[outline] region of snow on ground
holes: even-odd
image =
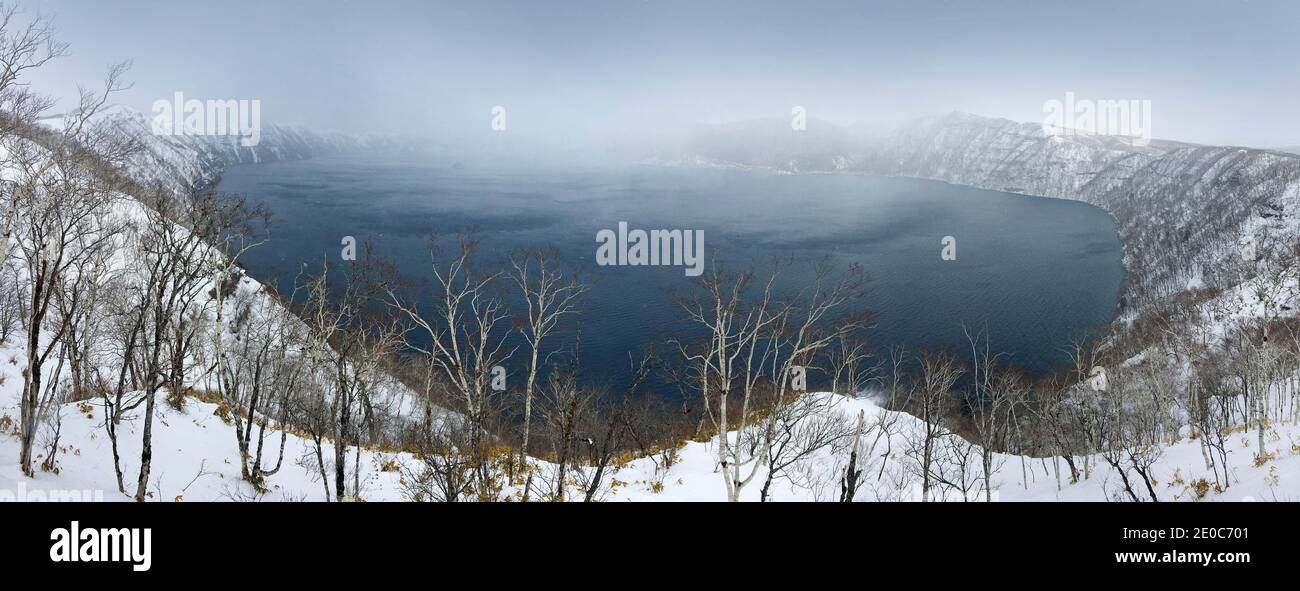
[[[181,412],[160,402],[155,424],[153,469],[149,485],[150,501],[291,500],[321,501],[325,498],[311,442],[292,434],[288,436],[282,471],[267,479],[268,492],[258,496],[241,478],[233,427],[221,418],[217,405],[190,398]],[[1228,454],[1233,483],[1223,492],[1210,491],[1200,500],[1191,484],[1201,478],[1214,482],[1195,440],[1184,439],[1166,447],[1154,470],[1160,500],[1252,501],[1298,500],[1294,491],[1300,490],[1300,428],[1291,424],[1277,426],[1266,439],[1274,459],[1254,467],[1256,431],[1233,433]],[[103,428],[103,408],[98,401],[65,405],[57,474],[39,471],[33,480],[22,476],[17,467],[18,441],[10,429],[0,436],[0,500],[80,499],[114,501],[130,500],[116,490],[110,444]],[[722,501],[726,498],[714,440],[687,443],[678,449],[628,461],[614,470],[600,501]],[[922,423],[909,415],[884,410],[868,399],[841,399],[835,411],[851,417],[862,411],[868,426],[892,423],[890,437],[864,437],[865,476],[856,501],[919,501],[920,489],[909,468],[908,438]],[[995,501],[1097,501],[1121,499],[1119,475],[1096,456],[1090,458],[1092,477],[1071,486],[1064,462],[999,455],[1000,469],[994,474]],[[846,446],[825,450],[790,471],[800,484],[784,478],[773,482],[772,499],[779,501],[837,500],[839,493],[838,475],[848,454]],[[368,450],[362,452],[362,501],[404,501],[401,467],[415,469],[419,461],[410,455]],[[22,385],[14,347],[0,347],[1,416],[16,416],[16,396]],[[121,430],[123,468],[130,491],[140,453],[135,420],[127,420]],[[741,494],[742,500],[757,501],[765,472],[761,471]],[[266,457],[274,464],[280,432],[268,429]],[[502,495],[519,499],[519,487],[507,487]],[[541,473],[553,473],[554,466],[537,460]],[[944,500],[961,501],[961,494],[948,490]],[[983,493],[973,488],[967,498],[982,501]],[[328,467],[332,450],[327,441],[325,452]]]
[[[1300,500],[1300,426],[1280,425],[1268,437],[1269,452],[1278,456],[1261,467],[1254,467],[1256,431],[1235,434],[1229,442],[1228,455],[1233,481],[1223,493],[1213,491],[1214,479],[1195,440],[1184,439],[1166,447],[1155,468],[1157,484],[1156,493],[1161,501],[1268,501]],[[708,442],[690,442],[680,449],[671,468],[662,470],[655,468],[662,458],[640,458],[629,463],[615,475],[619,481],[628,483],[607,495],[604,500],[653,501],[716,501],[725,499],[724,484],[717,467],[716,440]],[[1101,501],[1121,499],[1122,487],[1119,477],[1098,455],[1088,458],[1094,470],[1092,477],[1071,486],[1064,460],[1058,460],[1061,477],[1059,487],[1052,459],[1024,458],[999,454],[1000,468],[993,474],[994,501]],[[922,422],[908,414],[886,411],[867,399],[843,400],[838,410],[851,416],[862,410],[869,426],[879,418],[894,422],[895,435],[876,444],[876,458],[868,463],[866,482],[859,488],[858,501],[915,501],[921,498],[920,486],[907,473],[911,460],[906,454],[908,433],[921,428]],[[777,481],[773,487],[773,501],[822,501],[839,499],[838,467],[843,465],[824,452],[804,467],[803,486],[797,487],[788,481]],[[764,471],[742,493],[741,500],[758,501]],[[1203,478],[1211,484],[1211,490],[1199,500],[1191,484]],[[963,501],[961,494],[949,491],[942,500]],[[972,491],[968,500],[983,500],[983,493]],[[884,478],[873,477],[877,470]]]
[[[149,501],[216,501],[220,500],[319,501],[325,499],[324,488],[314,470],[315,455],[309,440],[288,436],[282,470],[268,479],[269,492],[259,495],[240,478],[240,465],[233,427],[222,420],[215,404],[190,399],[182,412],[160,403],[155,418],[153,455],[148,497]],[[0,435],[0,492],[0,500],[22,500],[34,501],[67,498],[79,500],[131,501],[117,490],[109,438],[104,430],[102,404],[93,402],[63,406],[63,435],[57,462],[59,474],[37,470],[35,479],[25,478],[18,469],[18,438]],[[362,452],[363,500],[400,500],[397,471],[382,471],[382,467],[393,455],[379,452]],[[134,492],[140,453],[140,441],[135,421],[124,423],[118,436],[127,491]],[[264,459],[274,466],[279,442],[279,432],[267,438]],[[9,404],[3,412],[12,413],[16,408]],[[325,444],[325,454],[332,454],[332,446]]]
[[[240,465],[233,425],[222,419],[216,404],[188,398],[183,410],[172,409],[159,395],[154,424],[152,469],[149,482],[150,500],[173,501],[208,500],[324,500],[326,494],[315,469],[314,449],[310,441],[291,434],[287,439],[282,470],[268,480],[270,491],[259,497],[240,477]],[[19,441],[16,435],[23,354],[12,336],[8,345],[0,345],[0,500],[87,500],[126,501],[131,499],[117,491],[110,441],[104,427],[103,401],[96,399],[61,406],[63,419],[55,473],[37,469],[35,478],[24,477],[18,467]],[[362,491],[365,500],[398,500],[398,473],[380,469],[394,454],[362,452]],[[139,410],[127,414],[119,430],[119,448],[127,491],[133,492],[140,459]],[[263,459],[274,466],[281,432],[268,428]],[[49,432],[45,428],[37,438],[38,467],[44,459]],[[326,441],[324,450],[328,467],[333,447]]]

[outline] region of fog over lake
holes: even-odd
[[[1071,340],[1113,319],[1123,274],[1120,244],[1111,218],[1099,208],[1078,202],[1031,197],[920,180],[848,175],[783,175],[758,171],[632,167],[555,170],[460,168],[417,160],[374,156],[337,156],[298,161],[235,166],[225,172],[219,188],[265,202],[275,214],[271,240],[242,259],[253,276],[289,292],[302,263],[339,262],[342,236],[370,242],[405,274],[426,285],[431,279],[426,238],[431,232],[450,237],[475,227],[484,267],[497,269],[512,250],[539,246],[555,248],[566,263],[580,265],[592,288],[583,296],[581,317],[567,319],[552,349],[571,349],[577,324],[581,323],[581,364],[586,378],[619,386],[628,376],[628,355],[652,343],[698,335],[671,295],[691,288],[683,267],[597,266],[597,233],[627,221],[629,228],[703,230],[706,262],[731,270],[764,269],[777,257],[792,262],[781,278],[782,289],[798,289],[823,259],[843,269],[856,262],[867,272],[865,295],[852,306],[876,314],[869,341],[883,354],[889,346],[964,351],[963,324],[977,331],[988,326],[993,350],[1007,353],[1011,362],[1038,373],[1066,361],[1062,348]],[[940,258],[944,236],[956,238],[956,261]],[[516,372],[527,363],[521,348],[509,365]]]

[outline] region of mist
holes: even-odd
[[[735,2],[643,1],[550,3],[303,0],[272,2],[237,0],[214,5],[143,0],[112,2],[68,0],[26,4],[27,13],[52,15],[72,54],[44,69],[32,81],[37,88],[68,100],[78,84],[95,84],[109,63],[131,59],[133,88],[119,97],[122,104],[148,113],[153,102],[179,91],[198,99],[260,99],[264,123],[357,133],[407,134],[442,141],[493,147],[493,107],[505,107],[512,142],[544,154],[610,154],[612,146],[675,141],[694,127],[760,118],[789,118],[792,107],[801,105],[814,120],[883,131],[911,118],[960,111],[1024,121],[1042,121],[1044,103],[1072,92],[1084,98],[1151,100],[1154,136],[1193,142],[1267,147],[1300,144],[1292,98],[1300,92],[1295,55],[1300,54],[1300,39],[1294,34],[1300,7],[1290,2],[1094,2],[1082,5],[1033,2]]]

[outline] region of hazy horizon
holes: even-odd
[[[36,73],[32,86],[65,99],[74,95],[76,83],[93,86],[109,63],[131,59],[133,88],[118,97],[122,104],[148,113],[153,102],[182,91],[188,99],[259,99],[264,123],[353,132],[399,133],[488,139],[492,107],[505,106],[514,136],[575,146],[597,145],[609,138],[669,134],[700,124],[788,117],[793,106],[805,107],[809,119],[886,129],[913,118],[959,111],[1023,121],[1042,121],[1044,102],[1063,99],[1067,91],[1092,100],[1150,100],[1153,137],[1201,143],[1274,147],[1300,144],[1300,124],[1286,100],[1300,93],[1295,55],[1300,54],[1300,37],[1293,34],[1300,6],[1283,2],[1098,2],[1081,12],[1077,6],[1019,2],[825,2],[811,6],[769,2],[577,2],[556,6],[525,2],[458,3],[313,1],[257,2],[237,0],[217,6],[138,0],[111,3],[64,0],[24,3],[26,13],[54,16],[59,38],[70,44],[71,54]]]

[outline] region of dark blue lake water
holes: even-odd
[[[871,342],[882,351],[891,345],[963,351],[962,325],[988,328],[994,350],[1007,352],[1014,363],[1036,372],[1066,361],[1061,349],[1070,340],[1113,319],[1122,276],[1121,246],[1110,216],[1098,208],[1078,202],[1037,198],[918,180],[849,175],[779,175],[764,172],[637,167],[563,171],[458,169],[410,160],[373,157],[327,157],[312,160],[236,166],[226,172],[218,188],[266,202],[275,213],[273,239],[243,260],[254,277],[289,290],[301,263],[339,259],[343,235],[370,242],[395,260],[403,274],[429,281],[426,237],[431,231],[446,236],[476,226],[485,265],[492,265],[517,247],[552,246],[570,263],[581,264],[593,285],[582,301],[582,363],[586,377],[619,383],[627,377],[628,354],[649,342],[694,334],[670,294],[691,282],[680,267],[596,266],[596,233],[626,220],[630,227],[704,230],[706,254],[727,268],[740,269],[775,256],[791,257],[796,264],[783,276],[789,288],[804,280],[814,263],[828,256],[837,264],[860,263],[870,278],[861,306],[877,314]],[[945,261],[940,257],[944,235],[956,237],[957,260]],[[567,348],[572,331],[552,343]],[[527,359],[520,353],[514,363],[521,368]]]

